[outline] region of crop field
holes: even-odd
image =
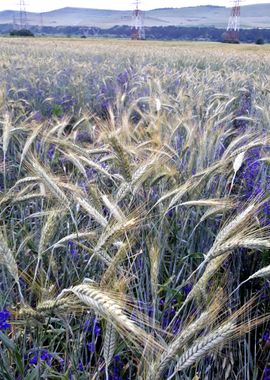
[[[32,40],[1,38],[0,46],[0,380],[134,380],[270,380],[270,286],[270,48],[266,46],[235,46],[200,43],[137,42],[110,40],[36,39]]]

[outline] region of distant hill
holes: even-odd
[[[153,9],[145,12],[145,27],[162,26],[202,27],[213,27],[222,28],[226,27],[230,13],[230,9],[225,7],[215,6],[198,6],[194,7]],[[56,27],[61,26],[78,26],[108,28],[119,25],[131,25],[131,11],[124,11],[106,10],[82,8],[62,8],[42,14],[43,25]],[[260,4],[245,6],[242,7],[242,17],[241,24],[242,28],[270,28],[270,3],[268,4]],[[0,12],[0,24],[12,24],[14,19],[19,24],[19,14],[15,11],[8,10]],[[41,16],[37,13],[28,13],[29,25],[39,25],[41,22]]]

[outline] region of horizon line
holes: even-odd
[[[86,9],[110,11],[114,11],[125,12],[134,10],[132,9],[124,9],[126,10],[120,9],[100,8],[96,8],[90,7],[92,8],[66,6],[67,7],[64,7],[56,8],[44,11],[26,11],[26,13],[46,13],[55,11],[63,9],[69,9],[67,8],[74,9]],[[177,7],[161,7],[157,8],[141,9],[143,11],[150,11],[164,9],[179,9],[190,8],[207,7],[205,6],[212,7],[226,8],[231,8],[231,6],[221,6],[217,4],[215,5],[208,4],[206,3],[207,4],[189,6]],[[268,3],[260,3],[258,4],[255,2],[251,4],[242,5],[242,7],[246,7],[254,5],[265,5],[270,4],[270,0]],[[0,10],[0,12],[8,12],[6,11],[20,12],[20,10],[18,9],[2,9],[4,10]]]

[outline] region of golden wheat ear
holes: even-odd
[[[230,341],[234,340],[251,331],[258,326],[270,319],[270,314],[261,318],[245,321],[245,316],[248,310],[250,310],[255,307],[256,298],[253,298],[224,321],[220,322],[218,326],[205,336],[196,340],[180,357],[177,362],[174,372],[168,379],[173,379],[178,372],[182,372],[198,361],[205,357],[210,352],[218,350]]]
[[[45,251],[48,244],[54,235],[58,227],[58,223],[57,223],[61,217],[63,217],[64,213],[63,210],[59,209],[53,209],[49,211],[41,232],[41,236],[39,241],[38,252],[38,256],[37,260],[36,267],[33,279],[33,282],[35,282],[38,273],[40,262],[41,264],[42,257]]]
[[[84,304],[91,308],[96,313],[102,316],[105,320],[110,322],[123,338],[133,343],[140,351],[146,347],[151,350],[160,350],[161,348],[160,344],[154,340],[152,336],[148,334],[131,319],[127,316],[125,308],[121,300],[118,300],[109,293],[101,289],[93,283],[94,284],[86,284],[80,285],[67,289],[63,290],[57,298],[58,301],[64,296],[65,298],[69,293],[73,294]]]
[[[216,297],[212,303],[208,306],[206,310],[199,315],[194,321],[187,323],[183,330],[169,343],[162,354],[150,365],[147,380],[162,380],[164,377],[164,373],[172,361],[176,359],[183,349],[188,342],[198,333],[216,322],[218,314],[221,312],[222,307],[225,302],[223,290],[219,289],[216,293]]]
[[[108,370],[110,365],[112,361],[116,346],[117,338],[117,332],[113,325],[108,321],[106,323],[106,327],[104,343],[103,350],[103,355],[105,363],[106,376],[108,377]]]
[[[13,254],[9,248],[6,240],[2,231],[0,229],[0,265],[1,265],[5,266],[15,281],[18,289],[21,302],[24,303],[24,300],[19,280],[19,273],[17,264]]]
[[[56,199],[60,201],[62,205],[68,207],[70,202],[69,201],[66,195],[58,185],[57,180],[50,172],[43,167],[33,155],[29,155],[27,162],[24,163],[24,165],[28,171],[33,173],[34,175],[38,177],[47,189]]]

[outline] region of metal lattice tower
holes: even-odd
[[[144,40],[145,38],[144,19],[144,13],[139,9],[140,1],[138,0],[136,0],[135,4],[135,8],[133,12],[132,19],[132,39],[135,40]]]
[[[41,34],[42,33],[44,25],[43,20],[43,13],[40,13],[39,17],[40,16],[39,30]]]
[[[231,12],[227,29],[227,31],[225,34],[225,41],[231,43],[239,43],[240,39],[240,17],[241,13],[240,0],[234,0],[233,2],[233,6]]]
[[[27,29],[28,25],[28,22],[26,9],[26,5],[24,0],[20,0],[20,18],[19,16],[20,22],[20,28],[23,29]]]
[[[12,21],[13,25],[13,30],[16,30],[17,26],[16,14],[17,13],[13,12],[13,21],[12,19],[13,23]]]

